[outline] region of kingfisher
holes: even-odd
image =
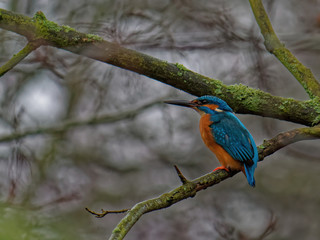
[[[257,166],[258,158],[258,153],[256,145],[252,136],[246,128],[236,116],[231,108],[225,101],[215,96],[205,95],[190,101],[181,100],[165,101],[165,103],[191,108],[197,111],[200,115],[200,131],[203,141],[208,148],[215,154],[221,165],[212,171],[223,169],[229,172],[231,171],[238,170],[242,171],[246,177],[249,184],[253,187],[255,186],[254,172]]]

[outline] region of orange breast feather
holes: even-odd
[[[221,165],[231,169],[234,170],[240,170],[244,172],[244,168],[242,163],[239,161],[235,160],[219,145],[215,142],[214,137],[212,133],[212,128],[211,130],[210,126],[212,123],[210,120],[210,115],[208,114],[204,114],[201,116],[200,123],[200,130],[201,136],[204,142],[209,149],[215,154],[219,161]]]

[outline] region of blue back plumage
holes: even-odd
[[[222,112],[220,113],[214,113],[211,118],[214,123],[211,126],[213,135],[217,144],[221,145],[234,159],[243,162],[248,182],[251,186],[255,186],[254,171],[257,166],[258,158],[258,152],[253,138],[249,132],[236,116],[230,112]],[[221,115],[221,121],[217,121],[218,117],[214,115]]]
[[[234,115],[232,110],[225,101],[213,96],[205,95],[196,99],[200,101],[205,101],[211,104],[218,105],[221,111],[215,111],[205,106],[199,106],[198,109],[207,113],[211,115],[210,119],[213,123],[211,125],[212,133],[215,139],[216,143],[223,147],[232,157],[234,159],[243,162],[245,170],[248,183],[252,186],[255,186],[254,171],[257,166],[258,158],[258,153],[256,145],[253,138],[249,132],[236,116]]]

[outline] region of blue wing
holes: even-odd
[[[223,120],[216,122],[214,122],[211,126],[216,143],[222,146],[234,159],[248,164],[249,166],[253,164],[254,152],[255,145],[249,132],[239,120],[232,113],[228,113],[224,112],[219,114],[224,114]]]
[[[251,186],[255,186],[254,172],[257,165],[258,159],[258,152],[253,138],[249,132],[236,116],[230,112],[222,112],[212,116],[213,123],[211,125],[213,135],[217,144],[221,146],[231,155],[233,159],[240,161],[244,163],[245,170],[248,182]]]

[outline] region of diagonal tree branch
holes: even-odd
[[[106,41],[95,35],[81,33],[67,26],[61,26],[46,19],[40,11],[32,18],[2,9],[0,9],[0,27],[7,30],[15,32],[24,36],[30,41],[40,39],[43,44],[60,48],[97,60],[147,76],[197,96],[209,94],[214,95],[228,102],[235,112],[241,113],[252,114],[284,120],[311,126],[320,122],[320,101],[316,98],[309,101],[300,101],[289,98],[284,98],[272,95],[268,93],[239,84],[227,86],[220,81],[198,74],[187,69],[182,64],[173,64],[136,51],[124,48],[117,44]]]
[[[311,140],[320,139],[320,125],[313,127],[297,128],[280,134],[269,140],[263,142],[263,144],[259,146],[259,160],[261,161],[267,156],[272,154],[282,148],[288,145],[299,141],[306,140]]]
[[[6,63],[2,66],[0,68],[0,77],[4,75],[5,73],[9,71],[20,62],[33,51],[35,50],[42,45],[41,42],[37,41],[31,41],[27,43],[27,44],[23,49],[16,54]]]
[[[218,170],[207,174],[191,181],[187,181],[180,171],[176,168],[177,171],[180,178],[184,179],[182,186],[178,187],[167,193],[165,193],[158,197],[141,202],[132,207],[127,213],[125,217],[121,220],[113,231],[109,239],[110,240],[122,240],[143,214],[168,207],[182,200],[195,196],[197,192],[212,186],[238,173],[239,172],[232,172],[230,173],[224,170]],[[262,161],[266,156],[270,155],[279,149],[292,143],[304,140],[308,140],[320,138],[320,126],[316,126],[309,128],[299,128],[283,133],[281,133],[269,140],[264,142],[259,148],[259,160]]]
[[[300,83],[311,98],[320,97],[320,83],[316,79],[310,69],[304,66],[280,41],[274,31],[264,7],[261,0],[249,0],[250,4],[256,20],[260,28],[262,34],[265,40],[264,43],[267,50],[271,53],[275,55],[278,59],[290,72]]]
[[[195,196],[198,191],[216,184],[229,177],[230,176],[228,172],[224,170],[218,170],[191,181],[186,182],[181,186],[175,189],[156,198],[144,201],[137,204],[131,208],[113,231],[111,236],[110,236],[109,240],[122,240],[125,236],[142,215],[149,212],[161,209],[166,208],[182,200]]]

